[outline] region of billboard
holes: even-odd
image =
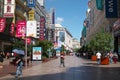
[[[65,40],[65,32],[59,32],[59,41],[64,42]]]
[[[118,9],[117,6],[118,8],[117,1],[117,0],[105,0],[105,12],[106,18],[118,18]]]
[[[4,30],[6,26],[5,23],[6,25],[6,19],[4,18],[0,18],[0,32],[4,32]]]
[[[37,22],[35,21],[27,21],[27,36],[32,37],[36,37],[37,35]]]
[[[17,21],[16,24],[16,37],[20,37],[18,38],[22,37],[25,37],[26,29],[25,31],[26,27],[26,21],[22,20],[24,21]]]
[[[41,56],[42,52],[40,51],[42,51],[41,47],[33,47],[32,60],[41,60]]]
[[[15,0],[4,0],[4,12],[3,16],[6,17],[14,17],[15,7]]]

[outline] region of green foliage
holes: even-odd
[[[97,33],[93,39],[92,39],[88,45],[91,50],[94,51],[103,51],[101,52],[109,51],[113,49],[113,43],[112,45],[113,37],[110,33],[104,32],[99,32],[101,33]]]
[[[17,49],[15,48],[25,50],[25,46],[24,41],[20,40],[21,41],[17,41],[12,45],[13,49]]]
[[[65,48],[63,44],[61,47],[61,52],[64,52],[65,50]]]

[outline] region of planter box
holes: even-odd
[[[97,61],[97,56],[96,55],[92,55],[91,61],[92,60],[93,61]]]
[[[109,63],[109,58],[107,57],[103,58],[101,58],[101,64],[104,65],[108,65]]]

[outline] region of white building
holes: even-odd
[[[73,49],[80,48],[80,42],[75,38],[73,38]]]
[[[72,41],[73,39],[72,35],[70,33],[66,28],[59,24],[55,24],[55,39],[58,44],[56,44],[58,45],[54,47],[61,47],[61,45],[64,45],[66,49],[72,51],[73,45]]]

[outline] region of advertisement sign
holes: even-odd
[[[6,25],[6,19],[4,18],[0,18],[0,32],[4,32],[4,30],[6,26],[5,23]]]
[[[118,18],[118,13],[117,4],[117,0],[105,0],[105,12],[106,18]]]
[[[27,21],[27,36],[30,37],[36,37],[37,33],[37,22],[35,21]]]
[[[44,36],[45,32],[44,34],[45,26],[45,19],[46,18],[42,17],[40,19],[40,40],[44,40],[45,38],[45,34]]]
[[[98,10],[102,10],[103,8],[103,0],[96,0],[96,5]]]
[[[25,31],[26,25],[26,21],[17,21],[16,24],[16,37],[25,37]]]
[[[27,0],[27,6],[30,7],[34,7],[35,5],[35,1],[37,0]]]
[[[59,32],[59,41],[64,42],[65,40],[65,32]]]
[[[4,12],[3,16],[6,17],[14,17],[15,5],[15,0],[4,0]]]
[[[32,60],[41,60],[41,53],[42,55],[41,51],[41,47],[33,47],[33,51]]]

